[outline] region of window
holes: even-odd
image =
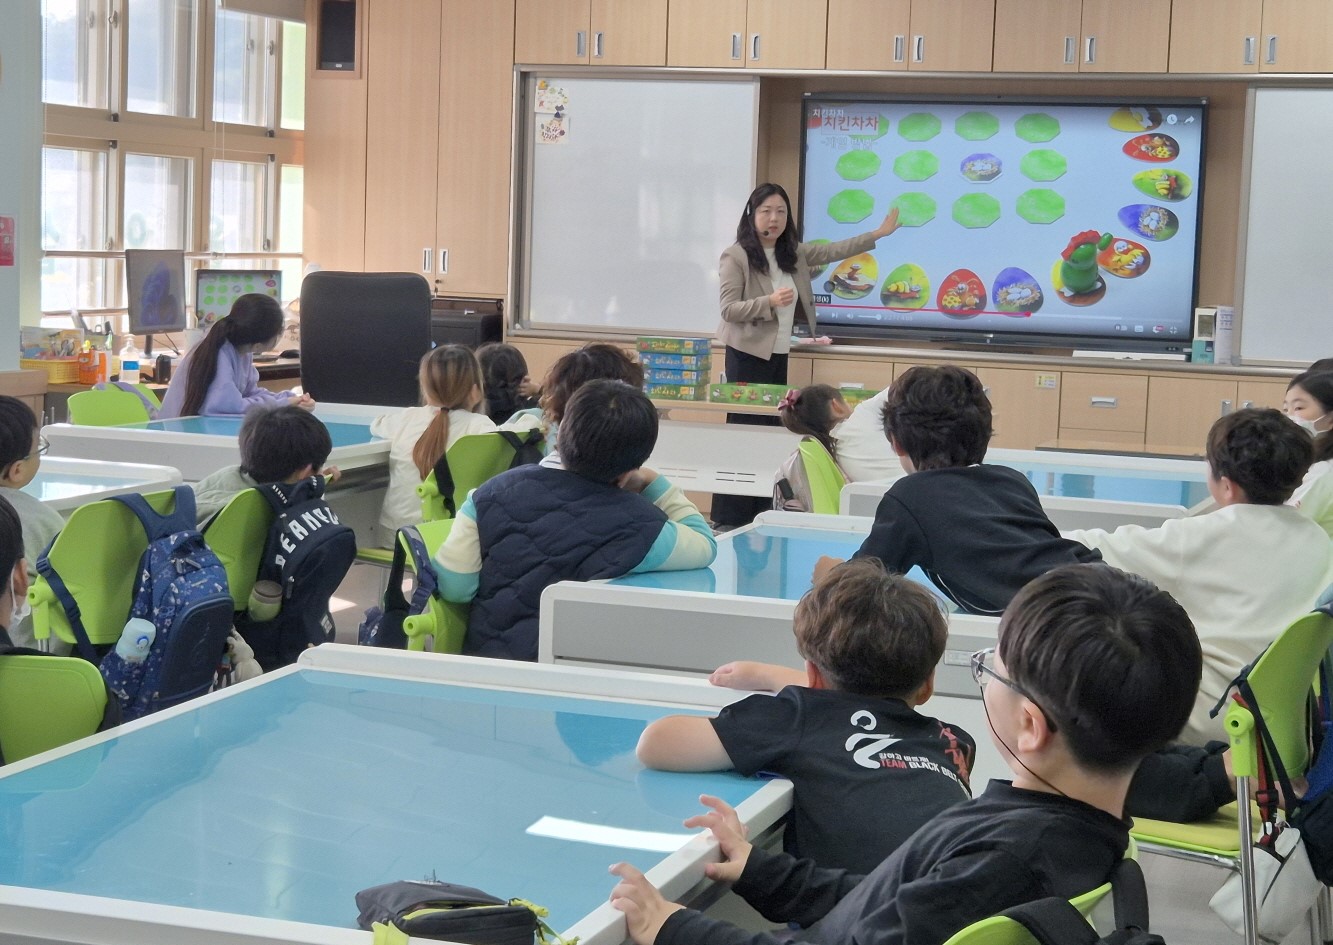
[[[285,129],[304,130],[305,73],[306,47],[306,25],[284,21],[282,28],[281,112],[280,127]]]
[[[218,10],[215,31],[214,58],[213,115],[214,121],[266,127],[272,125],[269,107],[274,98],[272,91],[275,72],[273,62],[276,47],[274,22],[267,18],[225,10]]]
[[[44,250],[93,251],[106,249],[108,241],[108,214],[107,169],[110,163],[109,151],[71,147],[48,148],[43,151],[42,189],[44,194],[42,242]],[[43,260],[41,272],[42,308],[64,310],[104,308],[108,305],[108,260],[99,258],[55,257],[47,255]]]
[[[182,117],[195,115],[197,0],[127,0],[126,107],[131,112]]]
[[[267,198],[267,166],[261,163],[233,161],[214,161],[211,176],[209,250],[215,253],[251,253],[271,250],[266,218]]]
[[[104,109],[108,108],[109,42],[109,12],[106,0],[43,0],[43,101],[52,104]]]
[[[148,154],[130,153],[125,156],[124,182],[123,241],[124,248],[143,249],[193,249],[189,236],[191,197],[191,162],[185,158]]]

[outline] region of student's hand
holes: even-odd
[[[293,398],[289,401],[290,405],[295,406],[308,411],[314,411],[317,405],[315,400],[309,394],[301,394],[299,397]]]
[[[537,397],[541,391],[540,385],[532,381],[530,377],[525,374],[518,387],[519,394],[525,397]]]
[[[719,798],[708,795],[700,795],[700,801],[711,811],[685,819],[683,825],[688,828],[705,828],[710,830],[719,845],[723,858],[722,862],[705,864],[705,875],[718,882],[733,883],[740,878],[752,847],[747,838],[748,830],[740,821],[734,809]]]
[[[787,685],[802,685],[806,679],[796,671],[783,667],[755,661],[733,661],[718,667],[709,677],[710,683],[716,686],[741,690],[775,692]]]
[[[326,480],[328,484],[332,484],[338,481],[341,475],[340,469],[335,465],[329,465],[322,470],[321,474]]]
[[[788,287],[784,287],[776,290],[768,296],[771,306],[775,309],[791,304],[795,299],[796,295],[794,289]]]
[[[820,557],[815,566],[813,574],[813,583],[817,583],[823,579],[831,570],[839,564],[843,563],[843,559],[825,555]]]
[[[895,232],[899,227],[899,209],[895,206],[889,212],[876,230],[872,234],[876,240],[881,239]]]
[[[641,467],[626,473],[620,478],[618,483],[620,488],[626,491],[641,494],[659,476],[655,471],[646,467]]]
[[[612,890],[610,900],[612,907],[625,914],[629,935],[637,945],[652,945],[666,920],[671,914],[683,908],[679,904],[667,902],[640,870],[627,863],[621,862],[612,866],[609,872],[620,877],[620,881]]]

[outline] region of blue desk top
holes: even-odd
[[[127,428],[219,436],[223,436],[234,440],[238,435],[243,417],[235,416],[218,416],[214,417],[194,416],[123,425]],[[331,416],[319,417],[328,429],[335,448],[360,445],[381,440],[369,433],[370,418],[339,417]]]
[[[286,676],[0,780],[0,883],[354,928],[356,891],[379,883],[429,876],[547,905],[555,928],[567,928],[605,901],[612,883],[606,867],[623,858],[647,870],[666,854],[599,843],[598,827],[662,832],[689,839],[680,820],[699,810],[699,793],[717,794],[735,805],[762,785],[732,774],[690,775],[645,771],[632,754],[645,722],[671,711],[664,708],[305,670]],[[545,816],[571,822],[587,842],[553,839],[530,830]]]
[[[1039,495],[1134,502],[1157,505],[1183,506],[1188,509],[1209,498],[1205,473],[1195,476],[1179,473],[1166,474],[1147,471],[1118,471],[1113,474],[1098,470],[1093,466],[1086,470],[1072,471],[1066,466],[1014,465],[1031,482]]]

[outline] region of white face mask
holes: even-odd
[[[1298,425],[1314,436],[1321,432],[1316,429],[1316,424],[1328,417],[1328,413],[1312,420],[1292,415],[1290,419]]]
[[[18,595],[11,576],[10,590],[12,601],[11,619],[8,627],[11,629],[15,627],[24,619],[31,614],[31,608],[26,595]]]

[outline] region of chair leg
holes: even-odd
[[[1251,785],[1249,777],[1238,777],[1237,782],[1238,824],[1240,840],[1239,856],[1241,879],[1245,945],[1258,945],[1257,920],[1257,904],[1254,871],[1253,846],[1252,842],[1253,832],[1251,801]]]

